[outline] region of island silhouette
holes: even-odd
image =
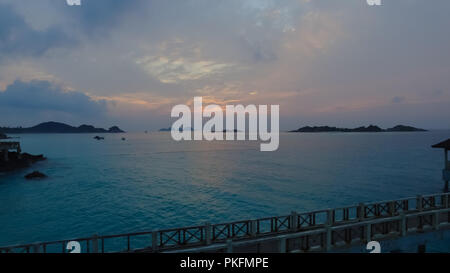
[[[35,133],[123,133],[126,131],[121,130],[119,127],[115,126],[110,127],[108,130],[101,128],[97,128],[91,125],[82,125],[78,127],[71,126],[63,123],[56,122],[47,122],[41,123],[35,126],[27,128],[17,127],[0,127],[0,132],[4,134],[12,134]]]
[[[423,132],[427,130],[404,125],[398,125],[387,129],[383,129],[375,125],[370,125],[366,127],[363,126],[351,129],[349,128],[342,128],[326,126],[312,126],[314,127],[308,126],[302,127],[296,130],[288,131],[291,132],[312,133],[319,132]]]

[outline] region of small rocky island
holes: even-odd
[[[171,132],[172,128],[171,130],[171,127],[167,127],[169,128],[163,128],[159,129],[159,132]],[[186,130],[194,131],[194,129],[190,127],[188,127],[184,129],[181,127],[180,129],[179,127],[179,132],[181,132],[185,130],[188,131]]]
[[[364,126],[351,129],[349,128],[342,128],[326,126],[312,126],[314,127],[308,126],[302,127],[296,130],[288,131],[291,132],[311,133],[322,132],[423,132],[428,130],[412,127],[413,126],[398,125],[387,129],[383,129],[375,125],[370,125],[366,127]]]
[[[38,180],[42,179],[47,178],[47,175],[44,174],[38,171],[34,171],[34,172],[28,174],[24,176],[25,179],[30,180]]]

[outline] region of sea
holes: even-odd
[[[106,134],[104,140],[95,140],[93,134],[29,134],[15,135],[25,153],[44,154],[47,159],[27,169],[0,175],[0,246],[4,246],[103,235],[145,231],[211,223],[216,223],[288,214],[292,211],[300,212],[352,205],[364,202],[387,200],[442,192],[444,184],[442,177],[444,154],[442,150],[432,149],[431,145],[450,138],[450,130],[434,130],[426,132],[345,133],[280,133],[280,145],[278,151],[261,153],[259,141],[173,141],[169,132]],[[450,252],[450,241],[444,241],[427,247],[428,252]],[[25,180],[24,175],[35,170],[45,173],[49,178],[41,180]]]

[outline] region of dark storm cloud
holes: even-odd
[[[39,56],[46,53],[49,50],[56,47],[62,47],[74,44],[74,40],[70,38],[61,30],[55,26],[42,31],[36,30],[29,26],[22,16],[17,13],[11,5],[0,3],[0,61],[5,58],[17,56]]]
[[[76,91],[65,91],[59,86],[46,81],[40,81],[36,80],[29,82],[23,82],[19,80],[8,86],[4,92],[0,92],[0,106],[12,109],[22,109],[33,110],[36,114],[40,111],[55,111],[85,115],[94,114],[98,115],[104,113],[106,110],[106,102],[101,100],[100,101],[96,101],[84,93]]]

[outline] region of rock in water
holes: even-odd
[[[44,174],[38,171],[35,171],[31,173],[26,175],[25,178],[28,180],[38,179],[42,179],[47,178],[47,175]]]
[[[95,135],[94,139],[99,140],[104,140],[104,137],[96,136]]]

